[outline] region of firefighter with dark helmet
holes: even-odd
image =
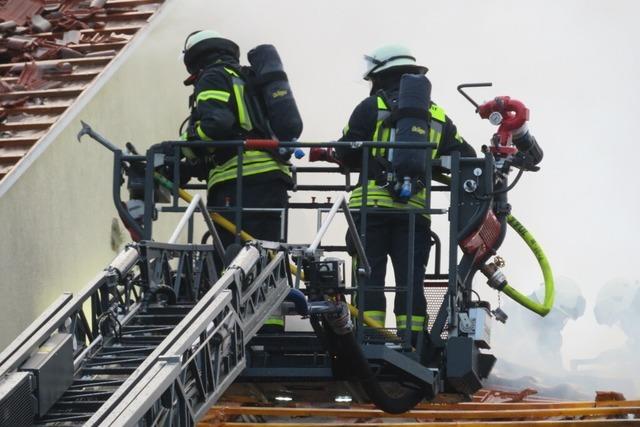
[[[239,62],[240,51],[237,44],[214,31],[206,30],[191,33],[184,42],[184,63],[190,76],[184,83],[194,87],[189,104],[191,112],[186,124],[186,130],[181,129],[182,138],[188,140],[218,141],[257,138],[271,139],[275,137],[268,122],[269,113],[260,97],[258,85],[247,84],[254,75],[252,67],[242,67]],[[292,182],[288,163],[270,151],[256,150],[246,150],[243,155],[242,166],[242,197],[241,204],[243,208],[260,208],[260,211],[245,211],[242,215],[242,229],[260,240],[282,241],[282,216],[288,200],[287,190],[291,188]],[[219,147],[198,152],[192,148],[183,150],[186,162],[195,165],[190,174],[206,180],[208,189],[207,206],[213,209],[231,208],[237,205],[237,184],[238,162],[237,149],[233,147]],[[302,129],[301,119],[296,111],[279,111],[283,124],[275,129],[287,128],[287,138],[298,137]],[[252,51],[265,52],[266,61],[282,66],[272,45],[262,45]],[[283,330],[283,317],[271,317],[265,325],[273,331]],[[222,229],[218,229],[220,236],[225,247],[233,243],[236,236]],[[262,85],[285,84],[286,77],[281,74],[276,75],[276,81],[262,81]],[[221,213],[233,222],[235,218],[231,212]],[[291,97],[289,107],[296,105]]]
[[[366,242],[366,254],[372,269],[371,275],[366,282],[366,288],[380,289],[367,291],[364,298],[364,312],[384,326],[386,303],[384,292],[387,258],[391,258],[397,287],[413,287],[413,309],[411,313],[411,330],[414,337],[427,328],[426,302],[423,290],[423,282],[429,251],[430,218],[426,215],[416,215],[415,236],[409,236],[409,215],[384,213],[384,209],[424,208],[427,196],[424,188],[403,200],[399,200],[386,181],[390,153],[404,150],[392,150],[394,135],[393,121],[389,120],[396,109],[403,75],[420,76],[426,82],[427,67],[419,65],[409,49],[401,45],[385,45],[364,56],[366,68],[363,78],[371,83],[370,96],[357,105],[343,131],[342,141],[388,141],[390,149],[378,148],[370,149],[368,173],[367,206],[377,209],[367,215]],[[458,150],[463,156],[476,156],[473,148],[460,137],[455,126],[440,106],[425,99],[424,106],[425,123],[429,129],[424,140],[438,145],[432,156],[439,157]],[[338,148],[335,155],[349,169],[359,171],[362,165],[362,148]],[[408,326],[406,299],[406,293],[398,292],[395,297],[394,310],[398,331],[406,330]],[[359,209],[362,205],[362,184],[365,179],[361,176],[357,187],[352,192],[349,203],[350,208]],[[413,256],[413,283],[408,283],[408,259]],[[408,242],[411,237],[414,241],[414,254],[408,254]],[[360,221],[356,218],[356,225],[360,227]],[[356,211],[354,216],[359,217]]]

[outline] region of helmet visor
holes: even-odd
[[[364,55],[362,61],[362,78],[366,80],[369,80],[369,76],[371,72],[377,65],[380,61],[379,61],[372,57],[368,55]]]
[[[411,65],[424,69],[423,74],[427,71],[426,67],[417,66],[415,57],[408,55],[397,55],[381,60],[375,58],[368,55],[364,55],[365,63],[366,61],[368,67],[363,76],[364,80],[369,80],[371,75],[383,70],[398,66],[407,65]]]

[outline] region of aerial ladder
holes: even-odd
[[[551,307],[553,288],[547,261],[535,242],[531,244],[544,271],[548,292],[543,305],[527,299],[508,284],[500,269],[501,261],[488,262],[505,237],[507,222],[527,241],[528,231],[511,216],[506,196],[524,170],[535,169],[531,144],[518,151],[507,134],[526,120],[522,104],[503,96],[477,107],[479,114],[502,126],[481,158],[461,158],[457,153],[436,160],[430,155],[435,146],[427,144],[426,190],[451,192],[449,207],[410,210],[410,227],[415,227],[415,214],[449,215],[448,273],[440,273],[441,244],[434,234],[436,271],[426,278],[439,281],[445,291],[428,330],[415,341],[378,325],[350,304],[370,272],[363,245],[343,192],[334,202],[303,204],[297,207],[318,209],[326,214],[311,244],[291,244],[253,240],[241,231],[241,207],[236,207],[236,225],[224,224],[248,242],[232,252],[222,246],[213,221],[223,225],[224,220],[208,210],[198,193],[194,197],[173,183],[180,182],[178,163],[182,147],[203,148],[212,143],[175,141],[154,145],[141,156],[130,145],[125,153],[83,123],[82,131],[114,152],[113,199],[120,216],[138,241],[129,245],[77,295],[63,294],[0,354],[0,425],[7,426],[136,426],[195,425],[234,381],[259,381],[342,380],[359,382],[368,399],[387,412],[404,412],[422,400],[447,392],[468,396],[480,388],[496,360],[490,353],[490,323],[494,317],[504,321],[504,313],[475,298],[471,283],[475,273],[481,270],[492,286],[544,316]],[[343,261],[323,254],[335,249],[320,243],[337,213],[343,212],[359,258],[356,287],[346,287]],[[274,308],[282,305],[290,313],[309,318],[315,332],[263,336],[256,334]],[[184,213],[167,243],[153,242],[152,227],[163,191],[172,203],[161,211]],[[319,143],[248,141],[215,142],[237,148],[240,159],[244,150],[268,147],[317,148]],[[120,197],[124,174],[131,194],[136,194],[143,213],[135,218]],[[201,243],[193,243],[195,214],[201,213],[207,230]],[[442,186],[431,187],[433,165],[449,173]],[[361,142],[365,169],[369,149],[380,146],[380,142]],[[331,149],[348,143],[325,143],[324,160],[331,160]],[[396,142],[397,149],[425,148],[425,144]],[[158,173],[159,168],[173,163],[172,180]],[[521,170],[511,185],[506,177],[513,166]],[[352,189],[348,173],[345,186],[325,186],[324,190]],[[293,172],[326,172],[331,168],[300,168]],[[367,207],[361,210],[362,229],[366,229]],[[295,185],[298,190],[322,190],[322,187]],[[187,228],[188,243],[177,242]],[[177,204],[180,198],[190,203],[186,208]]]

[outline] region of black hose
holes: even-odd
[[[475,197],[482,201],[482,202],[471,218],[463,228],[457,232],[457,240],[460,241],[467,237],[481,222],[485,218],[487,211],[491,208],[492,197],[482,198]],[[486,152],[484,160],[485,164],[484,170],[493,170],[494,159],[490,152]],[[483,192],[486,194],[491,193],[493,189],[493,179],[485,177],[483,180]],[[433,179],[445,185],[451,185],[451,178],[443,175],[434,175]],[[450,189],[454,191],[458,190]]]
[[[426,394],[425,388],[411,389],[399,397],[393,397],[383,390],[371,369],[368,362],[356,340],[353,331],[345,335],[332,334],[338,341],[337,349],[341,352],[340,359],[351,362],[352,373],[359,379],[362,387],[376,407],[388,413],[394,414],[398,414],[406,412],[414,408],[417,404],[423,400]]]

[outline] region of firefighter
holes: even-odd
[[[214,31],[205,30],[192,33],[187,37],[184,47],[184,63],[190,75],[184,84],[193,86],[194,90],[190,100],[191,115],[188,119],[185,139],[190,140],[216,141],[272,137],[264,123],[262,114],[255,99],[256,95],[247,84],[251,70],[239,65],[239,48],[237,44]],[[292,182],[289,166],[270,151],[252,150],[244,152],[242,167],[242,197],[241,204],[242,208],[285,209],[288,200],[287,190],[291,188]],[[208,195],[207,204],[211,209],[232,208],[237,205],[237,187],[238,157],[236,147],[219,147],[198,152],[192,149],[183,150],[183,154],[194,168],[191,174],[207,180]],[[243,212],[241,224],[242,229],[258,239],[273,241],[282,241],[282,210]],[[278,332],[283,329],[284,321],[280,315],[269,319],[263,331]],[[218,231],[225,248],[234,243],[235,236],[220,227]],[[234,223],[235,217],[233,212],[228,211],[220,213]]]
[[[376,288],[381,290],[366,291],[364,298],[364,312],[384,326],[386,303],[385,294],[381,289],[385,283],[387,257],[391,258],[397,287],[413,287],[413,306],[410,328],[415,341],[418,332],[424,332],[427,326],[426,303],[423,288],[425,268],[429,253],[430,220],[428,215],[416,215],[415,235],[409,236],[409,215],[384,213],[384,209],[424,208],[426,196],[424,189],[412,195],[408,201],[401,202],[388,190],[389,186],[384,182],[387,172],[382,165],[388,164],[388,150],[370,149],[368,176],[367,206],[380,208],[377,213],[371,212],[367,215],[366,242],[365,251],[372,269],[371,275],[366,282],[366,288]],[[418,64],[408,48],[400,45],[386,45],[375,50],[369,55],[365,55],[366,69],[363,78],[371,83],[370,96],[363,100],[354,110],[340,140],[345,141],[391,141],[391,123],[387,120],[397,104],[401,78],[404,74],[425,75],[427,68]],[[443,109],[431,102],[429,141],[437,145],[436,158],[458,150],[463,156],[476,156],[473,148],[460,137],[453,122],[447,117]],[[349,169],[359,171],[362,165],[362,148],[340,148],[335,150],[337,158]],[[395,298],[394,307],[397,328],[400,334],[408,328],[406,293],[398,291]],[[359,183],[350,196],[349,207],[355,209],[362,207],[362,185],[364,178],[360,176]],[[411,237],[414,245],[413,262],[413,283],[408,284],[408,242]],[[360,227],[359,215],[355,212],[356,224]],[[347,236],[347,247],[351,244]]]

